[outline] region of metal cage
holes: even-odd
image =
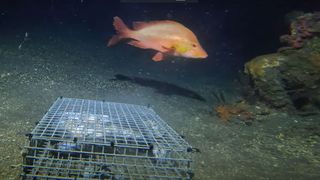
[[[90,100],[66,98],[61,97],[56,100],[49,110],[39,122],[29,136],[29,140],[28,144],[25,148],[22,179],[192,179],[191,158],[191,146],[178,134],[159,117],[151,108],[143,106],[109,102]]]

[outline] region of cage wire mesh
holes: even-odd
[[[59,97],[30,134],[28,143],[25,150],[22,179],[191,179],[192,177],[190,145],[168,125],[150,108],[145,106],[90,100],[67,98]]]

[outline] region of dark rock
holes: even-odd
[[[289,111],[296,110],[304,112],[314,112],[310,114],[320,113],[320,38],[314,37],[306,42],[303,48],[294,50],[286,50],[276,53],[259,56],[246,63],[245,68],[245,72],[249,75],[253,82],[253,87],[257,96],[265,103],[274,108],[280,108]]]

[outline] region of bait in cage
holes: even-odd
[[[192,147],[150,108],[145,106],[100,101],[80,99],[66,98],[61,97],[57,99],[48,111],[33,130],[29,137],[29,141],[25,149],[22,179],[191,179],[193,175],[191,165],[192,160],[191,153]]]

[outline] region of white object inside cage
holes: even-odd
[[[49,178],[82,179],[160,179],[192,179],[190,145],[166,123],[149,107],[136,105],[90,100],[66,98],[58,98],[46,114],[39,122],[31,134],[29,143],[26,147],[26,153],[23,176],[25,179],[37,177]]]

